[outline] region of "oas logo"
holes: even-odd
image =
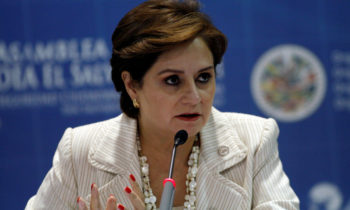
[[[320,62],[314,54],[308,50],[300,46],[294,45],[281,45],[271,49],[261,56],[254,68],[251,80],[251,88],[254,99],[260,109],[268,115],[273,117],[281,121],[290,122],[301,120],[312,114],[319,106],[323,100],[326,88],[326,80],[324,70]]]

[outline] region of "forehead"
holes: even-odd
[[[162,70],[166,68],[178,69],[181,70],[193,69],[198,69],[213,65],[213,57],[211,52],[206,43],[200,38],[195,38],[195,39],[182,44],[176,46],[170,50],[163,53],[158,57],[156,61],[153,65],[150,70]]]

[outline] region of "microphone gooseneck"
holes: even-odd
[[[184,130],[181,130],[177,132],[174,138],[174,146],[173,146],[171,162],[169,172],[169,177],[167,178],[172,178],[174,163],[176,152],[176,150],[177,146],[181,145],[185,143],[188,137],[188,133]]]
[[[174,196],[176,182],[172,179],[173,167],[174,169],[174,163],[176,152],[176,147],[185,143],[188,137],[188,135],[186,131],[185,130],[181,130],[176,133],[176,134],[174,138],[174,144],[172,152],[172,156],[170,166],[169,173],[169,177],[164,180],[163,183],[163,190],[160,205],[160,210],[171,210],[172,208]]]

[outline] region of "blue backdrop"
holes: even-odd
[[[260,1],[242,0],[224,0],[218,1],[202,0],[203,10],[211,16],[213,21],[228,37],[229,45],[222,64],[218,67],[217,90],[215,105],[221,110],[248,113],[277,119],[280,127],[279,148],[284,168],[290,179],[292,186],[301,200],[301,209],[325,209],[329,210],[350,209],[350,126],[350,2],[326,0],[289,1],[265,0]],[[1,0],[0,5],[0,200],[2,209],[23,209],[27,201],[36,191],[51,165],[53,155],[64,129],[113,117],[120,113],[118,97],[109,78],[110,72],[108,61],[111,54],[111,34],[122,15],[142,1],[136,0],[30,0]]]

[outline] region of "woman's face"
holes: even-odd
[[[136,98],[140,106],[140,116],[139,120],[141,127],[149,131],[160,132],[169,132],[173,135],[179,130],[184,129],[188,132],[189,136],[193,136],[200,131],[207,121],[211,110],[215,92],[215,73],[212,54],[204,41],[200,38],[197,38],[192,41],[179,45],[172,49],[160,55],[154,64],[144,76],[142,87],[136,89]]]

